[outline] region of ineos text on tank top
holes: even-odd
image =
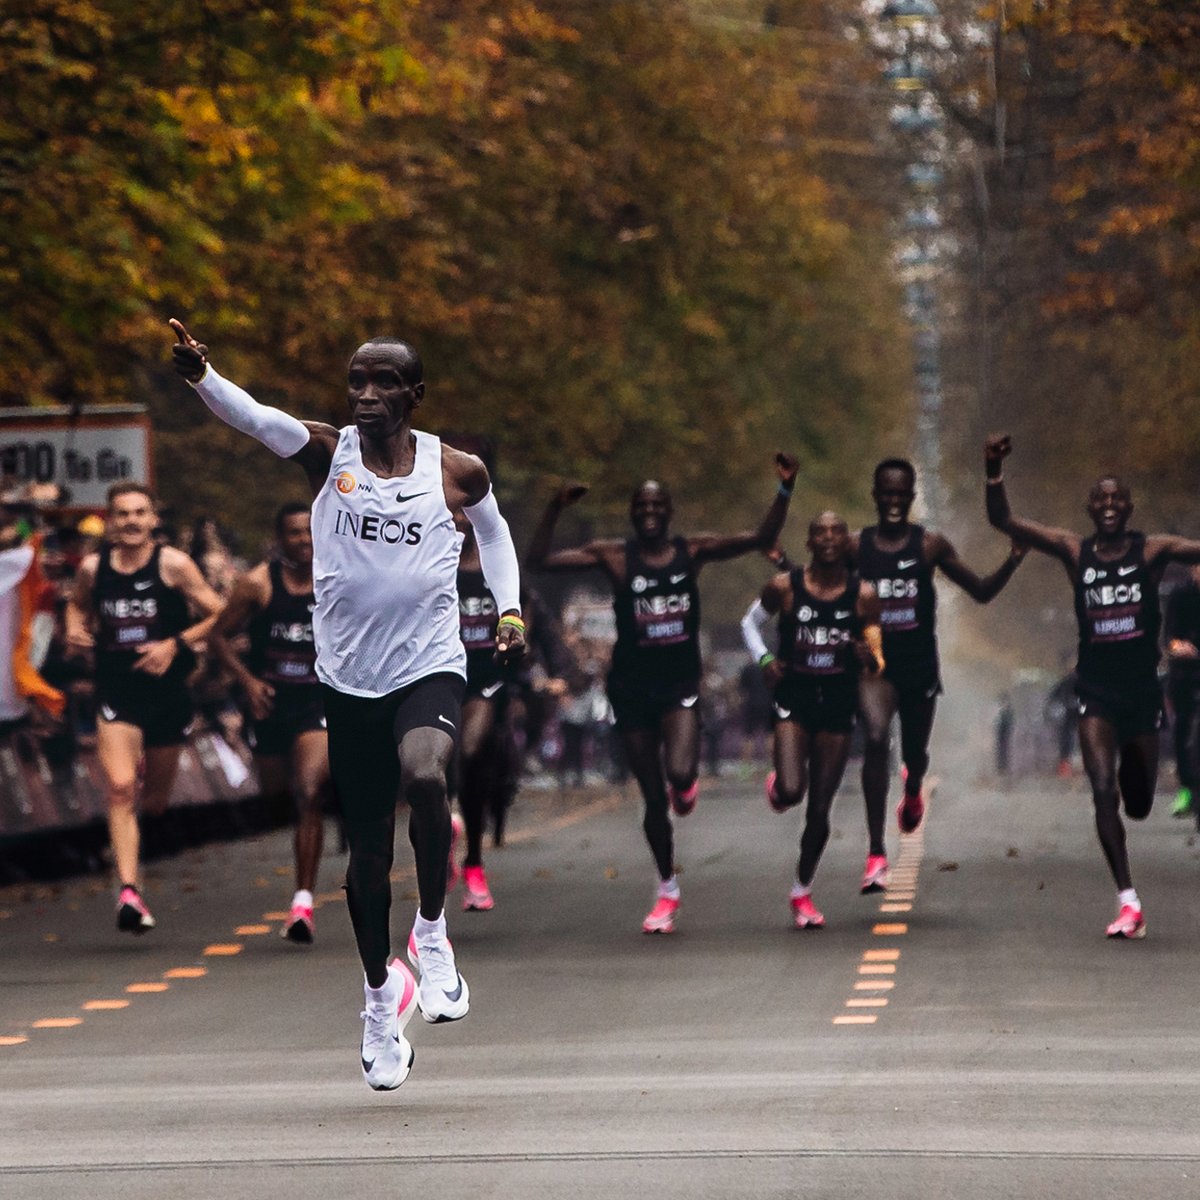
[[[451,672],[465,677],[465,654],[459,632],[456,578],[463,537],[456,529],[444,495],[440,438],[413,430],[416,448],[413,472],[401,478],[380,478],[363,466],[358,429],[351,426],[341,429],[327,481],[313,504],[316,672],[320,680],[341,693],[367,698],[378,698],[435,673]]]
[[[313,628],[314,592],[293,594],[284,585],[282,564],[274,561],[269,564],[270,597],[267,605],[249,624],[250,651],[247,665],[255,676],[276,688],[312,688],[319,682],[315,670],[316,655]]]
[[[1157,587],[1145,562],[1145,535],[1130,531],[1128,551],[1118,560],[1103,560],[1095,554],[1095,537],[1086,538],[1081,545],[1078,577],[1075,584],[1075,607],[1080,635],[1077,673],[1080,682],[1110,687],[1149,690],[1157,687],[1156,673],[1159,656],[1160,605]]]
[[[105,544],[100,551],[93,593],[97,621],[95,659],[97,682],[152,686],[163,681],[180,682],[187,676],[196,662],[191,651],[181,645],[166,673],[159,677],[134,669],[139,657],[137,647],[177,636],[190,624],[186,599],[180,591],[164,584],[160,571],[161,548],[156,545],[148,562],[138,570],[128,574],[116,570],[111,562],[112,546]]]
[[[861,634],[861,621],[857,614],[860,580],[851,574],[843,592],[833,600],[825,600],[815,596],[806,588],[803,567],[791,571],[792,605],[779,615],[779,654],[787,673],[786,678],[830,680],[834,677],[856,678],[860,671],[853,643]]]
[[[648,684],[697,682],[702,674],[699,644],[700,600],[694,568],[684,537],[673,538],[674,555],[666,566],[652,567],[641,558],[635,539],[625,543],[626,576],[623,586],[617,588],[614,597],[617,637],[613,653],[611,673],[623,681],[645,680]]]
[[[865,528],[860,535],[857,567],[861,579],[874,584],[880,600],[884,656],[890,668],[897,665],[936,664],[938,657],[935,623],[936,617],[936,592],[932,568],[925,563],[923,549],[925,531],[922,526],[912,525],[906,543],[897,551],[885,551],[877,545],[878,527]]]

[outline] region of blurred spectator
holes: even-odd
[[[1057,773],[1060,778],[1070,778],[1072,774],[1072,757],[1074,752],[1078,719],[1078,705],[1075,688],[1075,675],[1072,669],[1061,678],[1048,695],[1044,709],[1045,720],[1057,730]]]
[[[245,566],[235,559],[220,532],[216,521],[209,515],[197,519],[192,528],[188,548],[189,554],[199,568],[207,583],[223,598],[228,597],[239,574]],[[164,537],[169,527],[160,526],[155,535]]]

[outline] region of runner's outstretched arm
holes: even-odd
[[[178,339],[172,350],[175,369],[194,389],[213,413],[225,423],[253,437],[281,457],[294,459],[306,470],[315,495],[323,487],[339,432],[331,426],[317,422],[304,422],[278,409],[261,404],[241,388],[219,375],[208,361],[208,347],[192,337],[180,321],[173,318],[168,322]]]
[[[929,560],[978,603],[987,604],[1001,591],[1012,577],[1027,551],[1023,544],[1014,538],[1009,557],[991,574],[981,577],[959,557],[955,548],[944,535],[935,534],[931,536],[932,545]]]
[[[1152,535],[1147,538],[1146,555],[1147,559],[1154,564],[1172,561],[1192,564],[1200,562],[1200,540],[1191,539],[1174,535]]]
[[[986,509],[989,521],[995,527],[1021,543],[1058,559],[1071,568],[1075,566],[1080,538],[1069,530],[1042,525],[1027,519],[1014,516],[1010,509],[1003,481],[1003,460],[1013,452],[1010,435],[994,435],[988,438],[985,448],[986,490]]]
[[[623,559],[624,543],[613,540],[589,542],[580,547],[551,552],[550,546],[558,519],[564,509],[576,503],[589,489],[587,484],[573,483],[561,488],[548,504],[536,528],[525,557],[525,566],[532,571],[569,571],[596,567],[605,571],[614,583],[620,575],[617,559]]]
[[[731,559],[753,550],[768,550],[776,545],[785,521],[799,466],[798,460],[782,451],[775,455],[775,465],[779,480],[778,491],[756,531],[727,535],[702,534],[688,538],[689,551],[697,564]]]

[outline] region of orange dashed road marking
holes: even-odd
[[[164,972],[164,978],[169,979],[191,979],[203,977],[207,975],[207,968],[201,967],[182,967],[178,968],[174,968]]]
[[[234,931],[236,936],[249,936],[264,935],[269,933],[271,926],[264,924],[253,924],[238,926]]]
[[[2,1036],[0,1039],[0,1046],[14,1046],[26,1043],[29,1040],[23,1036]]]
[[[126,993],[137,994],[145,994],[166,992],[169,988],[169,984],[162,982],[141,982],[128,985],[125,989]]]
[[[912,904],[907,902],[901,903],[884,903],[880,905],[879,912],[888,914],[905,913],[912,911]]]
[[[874,926],[872,931],[875,936],[898,936],[907,934],[908,930],[907,924],[900,923],[892,924],[881,923]]]
[[[873,998],[851,998],[846,1001],[846,1008],[886,1007],[889,999],[881,997],[875,997]]]
[[[859,980],[854,983],[854,990],[859,991],[877,991],[894,989],[895,985],[894,981],[888,980]]]
[[[36,1020],[32,1024],[33,1029],[49,1029],[72,1028],[83,1024],[83,1018],[77,1017],[67,1018],[49,1018]]]
[[[864,952],[863,957],[863,961],[868,962],[893,962],[899,960],[901,953],[900,949],[872,949]]]
[[[94,1000],[85,1002],[82,1007],[86,1011],[102,1011],[117,1010],[125,1008],[131,1004],[130,1000],[114,999],[112,1000]]]
[[[895,974],[896,970],[896,966],[891,963],[868,963],[859,965],[858,970],[859,975]]]
[[[290,912],[279,911],[263,913],[263,921],[273,922],[287,920],[290,916]]]
[[[240,944],[213,944],[206,947],[202,953],[206,956],[231,956],[239,954],[243,948]]]
[[[835,1025],[862,1025],[875,1024],[877,1020],[877,1015],[840,1015],[834,1017],[832,1023]]]

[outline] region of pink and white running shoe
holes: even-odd
[[[860,891],[864,894],[882,892],[886,890],[889,882],[889,866],[886,856],[880,855],[869,855],[866,860]]]
[[[142,898],[137,888],[126,885],[120,891],[117,903],[117,928],[122,931],[142,934],[154,928],[157,923]]]
[[[315,936],[315,925],[313,908],[299,904],[292,904],[288,921],[280,933],[283,938],[297,944],[312,944]]]
[[[906,791],[897,809],[897,818],[900,831],[905,834],[911,834],[918,829],[924,817],[925,807],[923,792],[911,797]]]
[[[1106,937],[1111,938],[1125,938],[1132,939],[1146,937],[1146,923],[1141,909],[1127,904],[1121,907],[1118,916],[1106,929]]]
[[[699,787],[699,779],[697,778],[690,787],[682,791],[677,790],[671,784],[667,785],[668,798],[673,812],[679,816],[686,816],[693,812],[697,804]]]
[[[798,929],[815,929],[823,927],[825,923],[825,917],[815,906],[810,895],[791,897],[791,906],[794,916],[794,926]]]
[[[360,1050],[360,1057],[364,1080],[373,1090],[391,1090],[403,1083],[410,1073],[415,1056],[412,1046],[404,1036],[404,1029],[418,1007],[418,990],[415,978],[397,957],[388,964],[388,975],[396,996],[395,1010],[368,1002],[361,1015],[365,1023]]]
[[[679,899],[659,896],[654,905],[643,921],[642,932],[648,934],[668,934],[674,932],[674,920],[680,906]]]
[[[494,907],[494,899],[491,893],[485,871],[482,866],[465,866],[463,870],[463,882],[464,888],[463,911],[491,911]]]

